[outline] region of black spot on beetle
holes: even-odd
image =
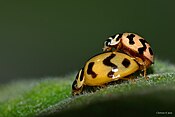
[[[134,43],[133,38],[136,36],[133,34],[128,35],[127,37],[129,40],[129,44],[131,45],[135,44],[135,41]]]
[[[153,52],[151,48],[149,46],[149,52],[152,56],[153,54]]]
[[[146,50],[143,48],[139,48],[138,50],[139,54],[144,54],[142,53]]]
[[[91,75],[93,79],[94,78],[98,75],[91,69],[93,69],[94,63],[95,62],[90,62],[88,65],[87,74]]]
[[[126,68],[128,68],[130,64],[130,61],[126,58],[122,61],[122,65]]]
[[[110,60],[116,56],[115,54],[111,54],[111,55],[103,60],[103,64],[105,64],[107,66],[114,67],[118,67],[110,61]]]
[[[143,46],[143,47],[138,48],[139,54],[143,54],[143,53],[146,49],[146,43],[149,43],[147,41],[143,39],[139,39],[139,40]]]
[[[119,67],[117,65],[113,64],[110,60],[116,56],[115,54],[111,54],[111,55],[103,60],[103,64],[110,67],[114,69],[117,69]],[[108,77],[112,78],[114,73],[112,70],[108,73]]]

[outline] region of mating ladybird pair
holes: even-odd
[[[113,81],[116,81],[120,79],[125,80],[131,79],[132,74],[136,73],[135,72],[140,70],[143,71],[143,76],[147,79],[146,73],[147,67],[148,69],[152,63],[153,65],[153,52],[148,42],[144,39],[136,34],[132,33],[124,33],[122,34],[118,34],[110,37],[104,42],[103,53],[96,55],[87,61],[85,65],[78,73],[75,80],[72,85],[72,94],[75,95],[82,93],[83,87],[84,86],[102,86]]]

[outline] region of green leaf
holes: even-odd
[[[155,63],[148,72],[150,80],[146,81],[142,76],[134,81],[125,82],[120,84],[111,85],[105,88],[98,90],[97,91],[74,97],[71,96],[71,84],[74,80],[75,74],[69,75],[65,77],[57,78],[45,78],[42,80],[18,81],[6,84],[0,86],[0,117],[13,117],[17,116],[20,117],[43,116],[77,116],[88,115],[93,114],[94,116],[113,115],[117,115],[119,114],[128,116],[129,115],[136,115],[141,114],[142,116],[157,115],[164,113],[165,114],[169,114],[173,113],[175,104],[175,66],[170,63],[157,60],[156,59]]]

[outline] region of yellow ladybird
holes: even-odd
[[[103,51],[110,51],[114,48],[115,51],[121,51],[127,54],[135,59],[139,65],[140,68],[139,69],[144,71],[144,77],[147,78],[146,73],[146,69],[150,67],[150,65],[154,63],[154,57],[153,52],[149,43],[143,38],[136,34],[132,33],[123,33],[121,34],[117,34],[109,37],[104,43]]]
[[[139,69],[139,65],[129,56],[123,53],[115,52],[107,52],[95,56],[88,60],[85,65],[78,73],[75,80],[72,85],[72,93],[73,95],[80,94],[84,85],[91,86],[102,86],[107,83],[121,79],[126,80],[130,79],[129,78],[128,76],[134,73]]]

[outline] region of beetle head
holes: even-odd
[[[111,36],[104,42],[104,46],[103,51],[108,51],[112,49],[113,48],[117,47],[121,40],[122,34],[118,34],[116,35]]]

